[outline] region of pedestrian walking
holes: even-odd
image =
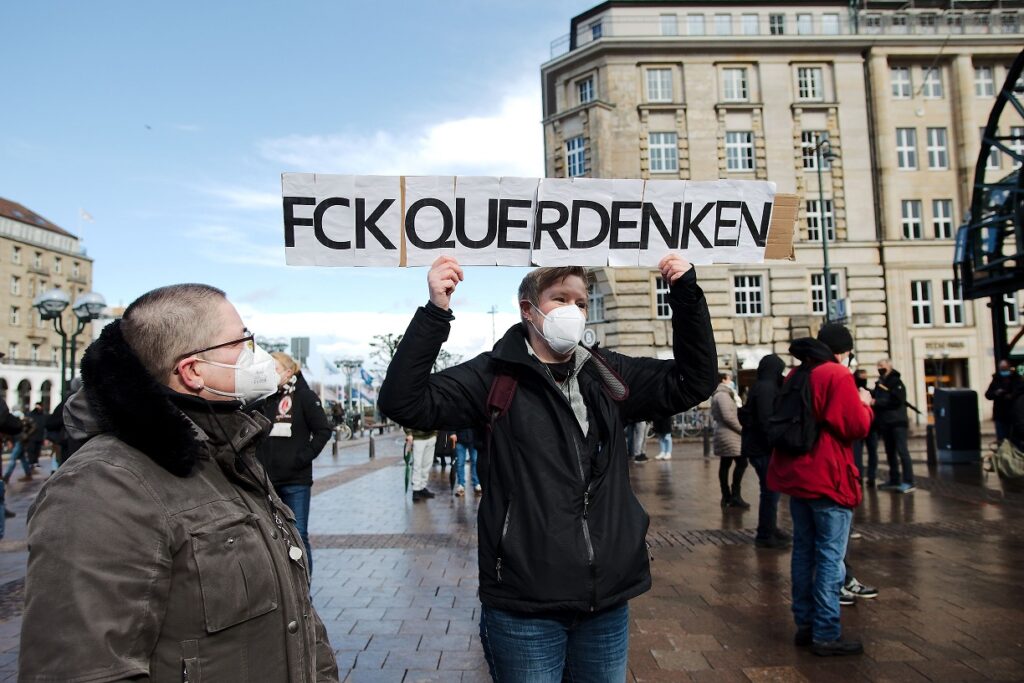
[[[742,498],[741,491],[742,478],[747,466],[747,460],[742,455],[742,427],[739,421],[737,398],[731,373],[722,371],[719,375],[719,383],[711,398],[711,412],[714,422],[713,449],[715,454],[719,459],[719,479],[721,491],[721,506],[749,509],[750,505]],[[729,481],[729,471],[733,467],[731,487]]]
[[[889,470],[888,482],[878,488],[901,493],[911,493],[916,489],[908,443],[907,392],[899,372],[893,369],[891,359],[882,359],[877,365],[879,377],[872,392],[875,415],[875,424],[884,443]]]
[[[985,398],[993,402],[993,418],[995,425],[997,441],[1001,441],[1009,435],[1013,420],[1013,401],[1018,394],[1022,385],[1021,378],[1006,359],[999,361],[997,372],[993,374],[992,379],[985,393]]]
[[[778,355],[768,354],[760,360],[757,372],[757,379],[748,392],[746,401],[739,413],[742,430],[741,455],[751,463],[758,477],[760,490],[759,497],[758,522],[755,538],[755,546],[761,548],[784,548],[789,546],[790,536],[777,527],[777,509],[780,495],[767,487],[767,474],[772,451],[766,432],[768,422],[774,411],[774,402],[782,384],[785,362]]]
[[[456,432],[457,441],[455,445],[456,453],[455,472],[457,481],[454,496],[463,496],[466,488],[466,482],[465,467],[467,458],[470,462],[471,476],[471,484],[475,493],[482,493],[482,488],[478,474],[478,448],[480,441],[477,430],[471,427],[466,427]]]
[[[67,402],[64,424],[72,438],[85,444],[49,478],[29,512],[27,545],[29,550],[18,679],[27,682],[80,681],[267,681],[301,683],[338,681],[337,665],[325,629],[311,602],[303,543],[254,452],[271,425],[251,404],[278,389],[273,359],[258,346],[222,290],[193,283],[160,288],[138,298],[87,349],[81,363],[84,387]]]
[[[854,459],[859,475],[862,485],[866,475],[867,479],[867,486],[872,489],[876,486],[878,463],[878,446],[879,438],[874,422],[868,434],[864,439],[855,440],[853,444]],[[858,368],[854,375],[856,388],[868,390],[868,371],[863,368]],[[866,471],[864,459],[865,451],[867,455]]]
[[[671,460],[673,446],[672,437],[672,426],[673,416],[657,417],[652,423],[654,432],[658,439],[659,445],[659,453],[655,459],[660,460]]]
[[[793,543],[791,561],[792,609],[797,629],[794,641],[797,646],[810,646],[815,654],[823,656],[858,654],[864,650],[860,641],[842,639],[839,600],[845,577],[844,564],[853,510],[862,500],[862,490],[857,479],[852,454],[852,441],[866,437],[873,416],[870,408],[871,396],[866,390],[859,391],[846,365],[853,347],[852,335],[846,327],[837,323],[823,325],[817,338],[800,338],[791,343],[790,352],[802,365],[792,372],[785,382],[806,388],[799,394],[790,394],[802,407],[797,428],[815,424],[817,434],[808,452],[793,453],[776,448],[771,456],[768,472],[769,487],[776,492],[788,494],[793,525]],[[784,396],[780,395],[779,414]]]
[[[672,254],[661,261],[661,274],[670,287],[674,360],[636,358],[580,345],[588,306],[587,271],[579,267],[540,268],[527,273],[519,288],[521,322],[510,328],[489,353],[434,374],[430,371],[453,320],[449,302],[464,273],[451,256],[437,258],[427,277],[431,302],[418,310],[400,342],[380,392],[380,406],[398,422],[423,430],[465,424],[490,434],[480,465],[485,492],[478,508],[480,627],[481,643],[493,679],[503,681],[626,680],[630,600],[650,589],[651,577],[645,534],[650,520],[631,490],[624,424],[680,412],[706,399],[713,389],[716,351],[706,302],[690,263]]]
[[[331,438],[332,430],[319,398],[310,388],[301,372],[301,366],[286,352],[271,353],[277,375],[277,391],[262,403],[261,412],[273,424],[269,436],[260,443],[256,452],[257,458],[263,466],[277,494],[294,515],[294,521],[306,550],[307,565],[311,576],[313,568],[313,558],[308,533],[308,528],[313,478],[312,471],[313,463]]]
[[[42,404],[37,402],[25,417],[32,422],[32,428],[29,432],[25,440],[26,455],[29,463],[33,468],[37,468],[43,445],[45,438],[45,428],[47,415],[43,409]]]
[[[412,499],[414,503],[436,497],[435,495],[427,486],[430,470],[433,463],[437,438],[437,430],[421,430],[405,428],[407,446],[411,449],[411,471]]]
[[[627,443],[632,460],[637,463],[647,462],[649,459],[646,454],[647,426],[647,421],[639,421],[629,424],[626,428],[626,435]]]
[[[21,431],[7,435],[10,446],[10,461],[3,475],[4,485],[9,485],[11,477],[19,462],[25,474],[16,481],[25,482],[33,480],[33,469],[28,457],[26,442],[34,432],[35,428],[34,422],[26,417],[19,411],[15,410],[9,413],[20,422]]]

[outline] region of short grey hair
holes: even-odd
[[[220,330],[221,322],[217,306],[227,298],[222,290],[205,284],[178,284],[155,289],[142,295],[128,306],[120,323],[123,336],[148,372],[159,382],[166,384],[178,360],[191,352],[213,344]]]

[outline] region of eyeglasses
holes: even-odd
[[[189,352],[178,357],[179,361],[187,357],[214,350],[221,348],[231,347],[241,343],[245,344],[249,351],[255,351],[255,344],[254,335],[246,328],[244,328],[245,336],[240,338]]]

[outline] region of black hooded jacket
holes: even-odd
[[[872,393],[874,399],[875,425],[880,429],[908,426],[906,388],[898,371],[891,370],[878,380]]]
[[[451,313],[430,304],[417,311],[397,350],[380,393],[380,408],[399,423],[416,429],[475,428],[487,435],[489,392],[497,372],[514,375],[518,383],[508,411],[494,421],[487,449],[481,453],[479,465],[485,493],[478,509],[480,599],[486,606],[525,612],[557,610],[592,611],[617,605],[650,589],[651,578],[645,538],[649,519],[630,487],[624,424],[685,411],[708,397],[716,385],[717,354],[706,302],[691,270],[670,287],[675,361],[632,357],[594,348],[590,357],[578,346],[578,390],[586,409],[588,430],[585,436],[571,404],[544,365],[528,352],[523,325],[512,326],[491,351],[434,375],[431,367],[450,330]]]
[[[743,426],[741,453],[744,457],[752,458],[771,457],[772,447],[768,442],[764,429],[773,413],[775,400],[783,381],[782,373],[785,368],[785,363],[778,355],[770,354],[761,359],[757,372],[757,380],[749,390],[743,410],[750,416],[751,421]]]
[[[257,456],[275,486],[290,485],[312,485],[312,463],[330,439],[332,431],[321,402],[300,373],[295,376],[294,388],[287,385],[261,403],[260,410],[274,425],[269,437],[261,442],[257,450]]]

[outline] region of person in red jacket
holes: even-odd
[[[863,653],[861,642],[841,639],[839,595],[845,578],[844,559],[854,509],[863,500],[859,474],[853,460],[852,442],[867,436],[873,418],[869,392],[858,389],[847,365],[853,346],[852,336],[845,326],[835,323],[823,325],[817,338],[796,339],[790,347],[790,353],[803,363],[811,365],[810,382],[814,415],[819,427],[819,435],[811,452],[797,456],[775,450],[771,458],[768,471],[768,486],[772,490],[789,495],[793,530],[791,569],[793,611],[797,629],[795,645],[810,646],[816,655],[843,655]]]

